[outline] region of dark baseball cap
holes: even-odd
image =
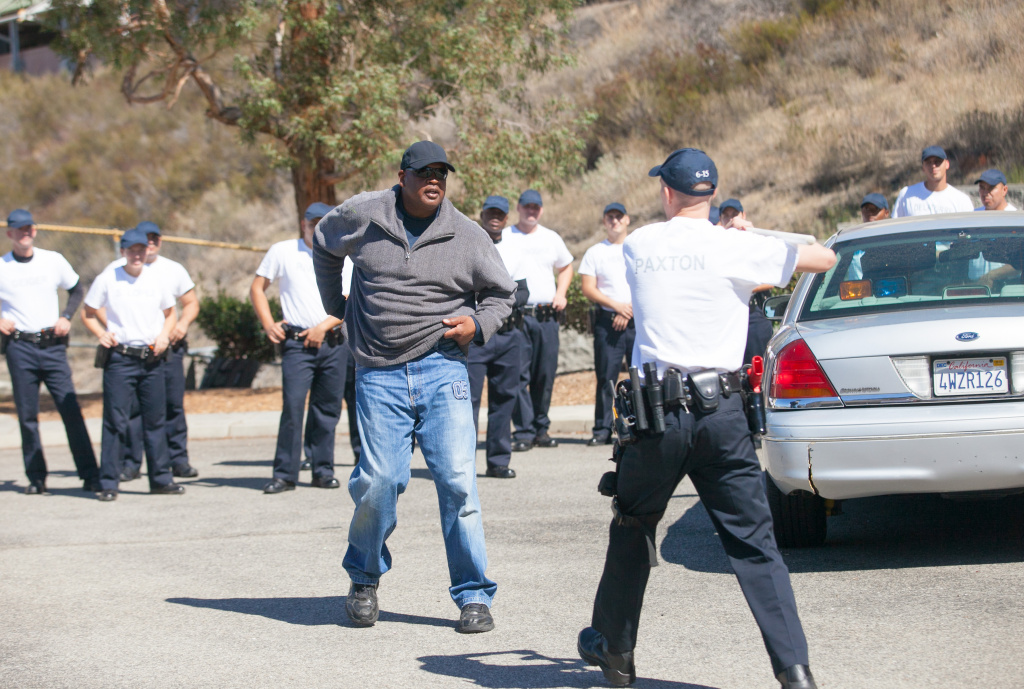
[[[860,205],[860,207],[870,204],[875,206],[876,208],[888,210],[889,209],[889,205],[885,197],[879,193],[868,193],[863,199]]]
[[[140,244],[148,246],[148,240],[147,233],[138,227],[127,230],[121,237],[120,242],[120,249],[126,249],[136,244]]]
[[[147,235],[152,234],[161,235],[161,231],[159,227],[156,223],[149,221],[143,221],[134,228],[140,231]]]
[[[604,209],[603,214],[606,214],[612,211],[620,211],[623,215],[627,215],[627,211],[623,204],[617,202],[613,202],[608,204]]]
[[[709,220],[713,225],[717,225],[720,220],[720,210],[718,206],[711,206],[709,212]]]
[[[22,209],[18,209],[11,212],[7,219],[7,226],[12,229],[15,229],[34,224],[32,216],[29,211]]]
[[[984,182],[992,186],[999,184],[1008,184],[1005,176],[999,169],[989,169],[982,173],[975,182],[975,184],[982,182]]]
[[[948,156],[942,147],[935,145],[929,146],[923,149],[921,156],[921,161],[923,162],[930,157],[937,157],[943,160],[948,160]]]
[[[719,210],[721,212],[728,208],[731,208],[735,210],[739,213],[743,213],[743,207],[740,201],[734,198],[728,199],[720,205]]]
[[[712,196],[717,186],[717,167],[706,153],[698,149],[684,148],[675,151],[660,165],[656,166],[648,172],[651,177],[660,176],[669,187],[690,196]],[[694,190],[695,186],[705,182],[711,183],[711,188],[703,191]]]
[[[542,198],[539,191],[532,189],[526,189],[519,198],[518,204],[521,205],[535,204],[539,206],[543,206]]]
[[[308,206],[305,212],[304,217],[307,221],[311,221],[317,218],[322,218],[332,211],[333,207],[327,204],[320,202],[315,202]]]
[[[484,202],[481,210],[494,209],[500,210],[503,213],[507,214],[509,211],[509,202],[506,197],[495,195],[491,195],[486,198]]]
[[[443,163],[451,172],[455,172],[455,168],[448,162],[445,150],[439,145],[430,141],[419,141],[407,148],[403,155],[401,163],[401,169],[419,169],[435,163]]]

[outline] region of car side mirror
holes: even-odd
[[[763,309],[764,314],[769,321],[777,322],[781,321],[787,308],[792,295],[789,294],[771,297],[765,301]]]

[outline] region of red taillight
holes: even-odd
[[[786,399],[832,397],[838,396],[804,340],[800,339],[788,345],[782,350],[776,362],[770,393],[770,397],[777,399]]]

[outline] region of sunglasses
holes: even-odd
[[[418,178],[427,180],[432,179],[441,180],[445,180],[448,174],[448,170],[446,167],[438,168],[425,167],[421,168],[415,169],[410,168]]]

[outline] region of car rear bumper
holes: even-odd
[[[808,490],[834,500],[887,494],[984,491],[1024,488],[1024,402],[990,404],[964,404],[921,407],[811,410],[769,413],[768,433],[763,440],[765,466],[782,491]]]

